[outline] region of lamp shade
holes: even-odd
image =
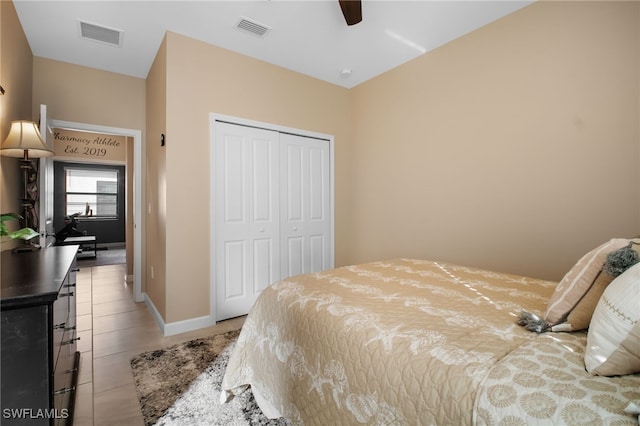
[[[37,125],[34,122],[23,120],[12,121],[10,131],[7,137],[0,147],[0,154],[12,157],[31,157],[33,158],[51,156],[55,153],[49,148],[48,148],[42,139]]]

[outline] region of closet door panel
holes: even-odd
[[[287,189],[281,200],[281,211],[287,214],[282,214],[281,231],[284,250],[282,254],[282,270],[291,275],[321,271],[331,266],[329,241],[331,229],[330,206],[330,151],[329,141],[289,134],[281,134],[280,138],[283,164],[281,166],[281,187]]]
[[[277,170],[272,162],[273,157],[275,153],[271,150],[277,149],[273,145],[272,141],[260,139],[252,141],[253,163],[253,180],[252,184],[253,192],[253,205],[254,207],[253,216],[255,223],[272,223],[277,220],[277,205],[273,206],[273,200],[277,200],[277,182],[273,182],[274,174]]]
[[[214,161],[215,177],[214,209],[225,213],[216,215],[214,235],[214,244],[216,292],[216,320],[247,314],[261,291],[271,283],[280,279],[279,248],[280,241],[279,220],[279,145],[277,132],[229,124],[220,124],[216,129],[215,157]]]
[[[223,143],[222,155],[224,156],[222,164],[224,168],[224,190],[222,194],[224,197],[224,222],[228,224],[234,223],[241,224],[246,223],[246,204],[245,206],[246,195],[244,192],[244,182],[246,177],[246,173],[244,165],[245,161],[245,150],[241,138],[232,136],[225,139]]]
[[[313,222],[324,222],[328,220],[327,215],[329,211],[327,204],[329,200],[329,192],[328,170],[329,166],[326,162],[328,159],[323,145],[319,147],[311,147],[309,150],[309,198],[310,202],[309,211],[309,220]]]
[[[304,151],[302,146],[288,144],[284,146],[285,167],[283,171],[286,175],[286,183],[282,186],[285,190],[286,207],[281,213],[286,216],[287,223],[303,222],[304,218],[303,215],[305,210],[304,206],[305,198],[303,193],[305,180],[303,175],[304,155]]]
[[[225,262],[224,269],[225,279],[223,280],[224,286],[224,299],[231,300],[244,297],[246,293],[245,279],[244,275],[245,271],[244,265],[245,261],[245,257],[244,241],[225,241]]]
[[[252,140],[252,167],[253,171],[252,194],[253,213],[250,232],[253,243],[252,292],[255,297],[266,287],[280,278],[278,258],[279,242],[279,197],[278,176],[279,152],[276,132],[268,132],[260,131]]]
[[[305,269],[304,262],[305,257],[304,246],[304,239],[300,236],[290,236],[286,242],[286,260],[287,258],[286,268],[283,272],[283,277],[288,277],[298,275],[304,273]]]
[[[326,239],[326,235],[310,235],[309,239],[310,263],[310,270],[314,272],[318,272],[328,268],[327,267],[324,262],[325,256],[325,251],[328,250]]]
[[[274,253],[273,239],[269,238],[259,239],[254,240],[254,245],[253,284],[254,292],[258,293],[265,289],[270,284],[276,281],[280,276],[279,271],[274,269],[274,257],[278,254]]]

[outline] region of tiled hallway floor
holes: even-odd
[[[81,358],[74,419],[74,425],[144,425],[134,385],[129,362],[132,356],[150,350],[161,348],[192,339],[237,329],[243,325],[244,317],[221,322],[211,327],[168,337],[164,337],[145,304],[133,302],[132,287],[125,283],[126,265],[114,265],[90,267],[81,266],[77,276],[77,297],[78,349],[81,353]]]

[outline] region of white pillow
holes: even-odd
[[[585,365],[588,372],[603,376],[626,375],[640,372],[640,262],[628,269],[609,284],[599,301],[594,312],[588,332],[587,345],[585,353]]]

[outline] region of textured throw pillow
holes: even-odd
[[[590,288],[585,293],[573,309],[569,313],[565,322],[570,326],[571,331],[583,330],[588,328],[592,318],[595,309],[603,293],[609,284],[613,281],[614,277],[604,271],[600,271]]]
[[[588,372],[603,376],[626,375],[640,372],[640,262],[631,267],[611,282],[604,292],[594,312],[588,332],[587,345],[585,352],[585,365]]]
[[[640,252],[639,254],[640,245],[632,243],[622,248],[609,253],[602,270],[615,277],[616,277],[635,264],[640,262]]]
[[[558,285],[549,301],[545,315],[545,320],[552,326],[565,322],[572,311],[580,302],[593,286],[599,276],[602,276],[601,281],[597,283],[599,289],[603,289],[612,280],[601,273],[607,254],[629,244],[630,239],[612,239],[583,256],[565,275]],[[575,326],[570,323],[564,328],[558,328],[557,330],[567,331],[585,329],[588,325],[593,311],[585,308],[586,304],[580,309],[581,314],[576,313],[575,319],[577,322]],[[592,297],[598,298],[601,293]],[[579,323],[581,328],[577,328]]]
[[[616,277],[635,263],[640,256],[640,243],[630,244],[622,248],[609,253],[608,254],[603,268],[590,288],[570,312],[567,317],[566,323],[570,324],[572,330],[582,330],[588,328],[594,311],[596,306],[608,284]],[[626,259],[632,257],[637,260],[633,263],[623,264],[619,258],[614,257],[615,265],[611,265],[612,255],[623,252],[624,253],[633,252],[634,256],[625,255]],[[640,241],[635,238],[633,241]]]

